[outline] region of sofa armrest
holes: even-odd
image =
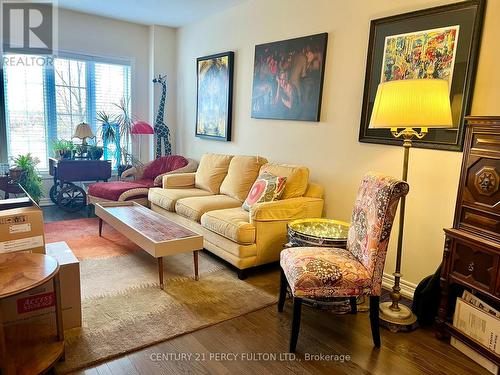
[[[164,189],[171,188],[194,188],[195,184],[195,172],[191,173],[181,173],[167,174],[163,176],[162,185]]]
[[[198,162],[195,160],[191,159],[187,159],[189,163],[185,166],[175,170],[158,175],[154,180],[154,185],[157,186],[162,186],[163,182],[163,177],[167,175],[174,174],[187,173],[196,172],[198,166]]]
[[[124,180],[127,178],[131,177],[135,180],[139,180],[141,179],[144,172],[144,167],[132,167],[124,171],[120,177],[120,180]]]
[[[288,221],[302,218],[315,217],[322,217],[323,199],[319,198],[301,197],[283,200],[261,203],[252,206],[250,213],[251,222],[256,221],[262,222],[267,221]]]

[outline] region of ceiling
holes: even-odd
[[[59,7],[118,19],[133,22],[151,25],[154,24],[175,27],[179,27],[198,20],[236,5],[242,3],[247,0],[104,0],[58,0]]]

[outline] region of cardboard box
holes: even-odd
[[[9,326],[17,324],[40,324],[54,326],[54,333],[56,329],[55,308],[55,294],[53,288],[53,282],[52,280],[38,287],[23,293],[19,294],[0,300],[0,305],[4,326]]]
[[[15,208],[0,211],[0,253],[4,253],[22,251],[29,251],[45,254],[45,246],[43,218],[42,210],[35,204],[30,207]]]
[[[8,326],[16,324],[37,324],[50,325],[54,327],[54,332],[56,331],[55,308],[55,294],[53,288],[53,282],[52,280],[36,288],[20,294],[0,300],[0,306],[4,322],[4,326]],[[61,300],[64,330],[77,327],[81,327],[81,299],[79,262],[65,242],[59,242],[46,245],[47,254],[53,257],[59,262],[60,268],[59,272],[60,278]]]
[[[81,303],[80,269],[78,260],[65,242],[50,243],[46,245],[46,254],[55,258],[58,262],[60,266],[60,278],[61,300],[64,329],[80,327],[82,322]]]

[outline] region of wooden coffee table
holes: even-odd
[[[180,253],[193,252],[195,279],[198,280],[198,251],[203,249],[203,237],[169,220],[157,213],[149,209],[134,202],[104,202],[95,204],[95,213],[99,218],[99,235],[102,235],[103,220],[158,260],[158,265],[160,288],[164,289],[163,264],[163,257]]]

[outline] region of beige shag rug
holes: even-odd
[[[194,281],[193,260],[192,253],[181,254],[164,258],[165,278],[165,291],[160,290],[158,286],[157,260],[142,251],[136,251],[128,255],[102,259],[86,259],[80,262],[81,274],[83,327],[65,331],[66,347],[65,361],[58,364],[56,370],[58,374],[77,370],[123,354],[251,312],[275,303],[276,297],[238,279],[235,273],[213,257],[201,252],[199,261],[200,269],[200,281]]]

